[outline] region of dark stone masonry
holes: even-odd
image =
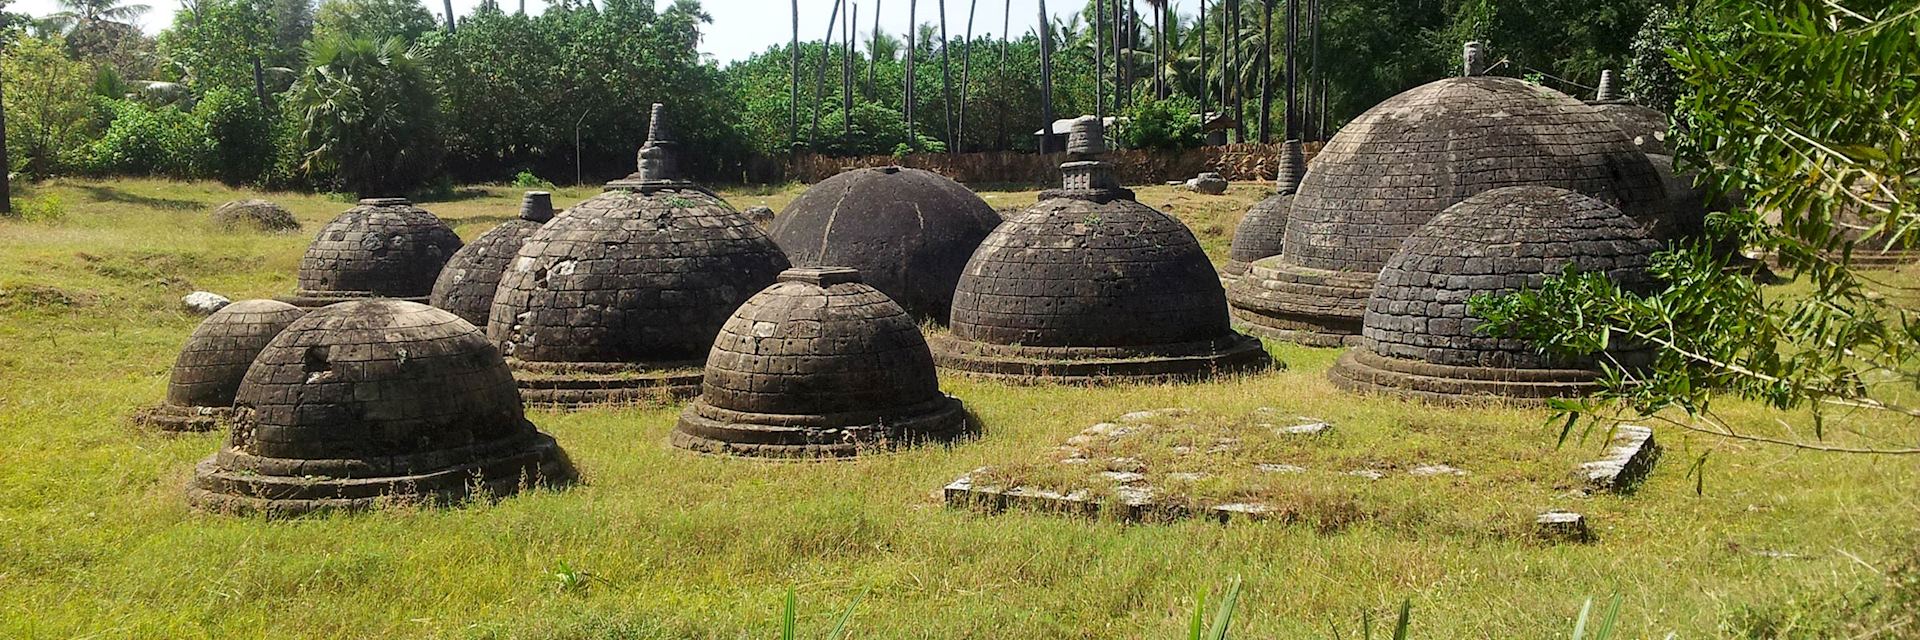
[[[959,401],[940,391],[932,357],[915,319],[879,290],[862,282],[860,273],[849,268],[816,267],[785,270],[777,283],[747,300],[723,326],[708,358],[701,397],[684,410],[671,440],[677,446],[709,453],[788,458],[845,457],[927,441],[951,439],[965,431],[968,419]]]
[[[237,392],[231,431],[221,451],[200,463],[187,492],[191,504],[210,511],[295,515],[317,510],[369,508],[389,504],[455,502],[472,497],[507,495],[526,487],[568,484],[576,475],[557,444],[525,419],[512,376],[497,352],[474,326],[443,310],[394,299],[338,304],[314,311],[292,324],[259,354]]]
[[[641,171],[557,216],[529,238],[500,280],[489,319],[488,336],[509,360],[529,404],[572,407],[688,396],[698,393],[704,360],[723,324],[737,307],[791,265],[769,236],[713,193],[672,175],[672,145],[656,104],[651,137],[641,153]]]
[[[435,284],[430,298],[432,305],[447,310],[478,327],[486,328],[494,296],[502,275],[528,239],[555,215],[550,192],[531,191],[524,194],[519,216],[488,231],[456,252],[442,270]]]
[[[1646,266],[1661,247],[1638,223],[1605,202],[1559,188],[1534,186],[1500,188],[1476,195],[1438,215],[1407,240],[1380,273],[1366,310],[1363,335],[1367,346],[1351,350],[1340,359],[1329,375],[1336,385],[1349,390],[1389,392],[1417,399],[1444,401],[1499,396],[1525,401],[1585,394],[1594,390],[1597,364],[1590,360],[1566,360],[1543,354],[1524,341],[1490,336],[1478,331],[1480,321],[1469,314],[1468,301],[1476,295],[1503,295],[1534,287],[1571,265],[1582,271],[1604,273],[1628,291],[1646,291],[1654,285]],[[1630,366],[1644,359],[1644,351],[1620,350],[1610,356]]]
[[[1314,161],[1291,204],[1281,254],[1256,261],[1230,291],[1235,318],[1257,335],[1320,345],[1355,344],[1372,279],[1405,239],[1439,212],[1475,194],[1505,186],[1544,185],[1572,190],[1606,201],[1665,239],[1673,234],[1660,175],[1615,123],[1592,107],[1557,91],[1512,78],[1474,76],[1443,79],[1402,93],[1365,112],[1335,135]]]
[[[463,244],[457,235],[437,217],[403,198],[366,198],[323,227],[304,255],[298,272],[298,291],[280,300],[309,309],[339,302],[375,298],[394,298],[425,303],[444,264]]]
[[[1300,141],[1290,140],[1285,144],[1286,152],[1281,158],[1273,194],[1252,206],[1239,223],[1232,237],[1228,259],[1222,271],[1223,278],[1230,282],[1245,274],[1253,261],[1281,254],[1284,246],[1284,235],[1293,199],[1306,172],[1306,163]]]
[[[889,296],[915,316],[943,323],[948,319],[954,291],[966,263],[980,243],[1002,220],[982,199],[955,181],[925,170],[897,167],[851,169],[815,184],[774,218],[770,233],[792,261],[799,266],[844,266],[857,269],[867,283]]]
[[[249,367],[260,352],[289,325],[306,314],[301,308],[273,300],[243,300],[225,306],[201,322],[188,337],[172,368],[165,401],[159,405],[142,410],[134,418],[140,424],[169,432],[208,431],[218,428],[231,418],[235,395]]]
[[[1104,162],[1091,159],[1104,151],[1098,119],[1077,120],[1068,147],[1080,159],[1063,165],[1063,188],[1042,193],[1040,203],[1005,222],[984,241],[968,263],[955,293],[949,333],[930,340],[939,365],[971,375],[1018,381],[1100,381],[1207,377],[1218,374],[1267,368],[1273,364],[1259,341],[1232,331],[1227,317],[1225,296],[1218,277],[1191,231],[1177,220],[1134,200],[1132,192],[1117,185]]]

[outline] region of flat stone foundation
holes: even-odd
[[[254,458],[223,451],[200,462],[188,489],[188,502],[197,509],[224,513],[257,513],[272,516],[294,516],[320,511],[372,509],[386,504],[449,504],[475,497],[503,497],[530,486],[562,487],[578,479],[569,459],[550,436],[537,432],[517,442],[509,443],[497,454],[423,473],[396,476],[348,477],[297,473],[310,461]],[[245,459],[246,464],[235,467],[235,459]],[[261,470],[284,470],[277,473]]]
[[[1105,347],[1043,347],[989,344],[958,339],[947,333],[937,333],[928,339],[937,366],[974,377],[1024,384],[1049,383],[1098,384],[1202,379],[1221,375],[1265,370],[1276,365],[1259,340],[1236,332],[1213,340],[1146,347],[1111,348]]]
[[[699,400],[685,408],[669,441],[676,447],[712,454],[775,458],[848,458],[864,453],[902,448],[922,443],[954,440],[969,430],[969,420],[961,402],[948,395],[932,401],[889,411],[817,416],[759,414],[719,409]]]
[[[1516,404],[1538,404],[1552,398],[1585,396],[1599,390],[1596,372],[1576,369],[1516,369],[1449,366],[1404,359],[1384,357],[1364,348],[1355,348],[1343,353],[1327,375],[1336,387],[1350,392],[1386,394],[1441,404],[1460,404],[1492,400]]]
[[[298,290],[289,296],[281,296],[273,299],[304,309],[311,310],[339,303],[383,299],[391,299],[430,305],[428,294],[414,297],[392,297],[370,292],[343,292]]]
[[[163,403],[138,410],[133,416],[133,421],[137,425],[165,432],[178,433],[208,432],[224,428],[233,417],[232,407],[204,407],[182,406]]]
[[[1251,263],[1230,259],[1223,264],[1220,270],[1221,281],[1229,287],[1232,283],[1243,277],[1250,267]]]
[[[621,363],[546,363],[508,359],[524,402],[530,407],[568,409],[602,406],[668,402],[699,395],[703,376],[703,362],[694,361],[641,365]]]
[[[1232,319],[1244,330],[1259,337],[1321,347],[1359,344],[1367,298],[1371,294],[1376,274],[1319,270],[1287,264],[1275,256],[1251,263],[1243,275],[1235,280],[1227,290]]]

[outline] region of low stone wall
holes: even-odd
[[[1066,160],[1064,154],[1045,155],[1007,151],[967,153],[929,153],[894,156],[831,157],[818,154],[804,154],[794,157],[762,157],[749,163],[745,178],[755,183],[816,182],[850,168],[897,165],[933,171],[965,184],[1050,184],[1058,180],[1058,165]],[[1246,143],[1178,151],[1114,150],[1109,156],[1118,177],[1125,184],[1156,184],[1168,181],[1189,179],[1204,171],[1218,172],[1231,181],[1273,181],[1283,149],[1281,144]],[[1317,153],[1322,143],[1306,143],[1308,159]]]

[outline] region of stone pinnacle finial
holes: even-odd
[[[1465,44],[1463,56],[1464,66],[1462,74],[1469,77],[1487,74],[1489,64],[1486,50],[1483,44],[1477,41],[1473,41]]]
[[[668,127],[664,104],[654,103],[651,108],[648,138],[638,153],[638,171],[625,182],[637,182],[644,187],[648,186],[657,187],[682,184],[683,180],[679,169],[677,155],[677,144]]]
[[[1307,171],[1302,142],[1298,140],[1287,140],[1284,146],[1284,150],[1279,159],[1276,179],[1275,194],[1281,194],[1296,193]]]
[[[1067,152],[1078,158],[1089,158],[1106,153],[1107,149],[1105,141],[1104,124],[1101,118],[1093,116],[1083,116],[1073,121],[1068,135]]]
[[[1616,101],[1621,99],[1616,86],[1615,73],[1612,69],[1607,69],[1602,71],[1596,95],[1596,101]]]
[[[542,223],[551,220],[554,214],[550,192],[540,191],[528,191],[523,194],[523,199],[519,216],[522,219]]]
[[[650,110],[648,143],[669,142],[675,141],[671,131],[666,122],[664,103],[652,103]]]

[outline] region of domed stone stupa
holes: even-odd
[[[1243,216],[1232,237],[1228,260],[1223,269],[1223,278],[1230,282],[1237,279],[1246,272],[1252,262],[1264,258],[1281,254],[1284,244],[1284,234],[1293,199],[1306,172],[1306,164],[1300,140],[1288,140],[1285,145],[1285,151],[1280,160],[1273,194],[1257,203]]]
[[[794,263],[803,266],[844,266],[856,268],[867,283],[889,296],[916,317],[947,321],[955,288],[966,263],[980,243],[1001,221],[991,207],[962,185],[934,172],[898,167],[850,169],[813,185],[774,219],[770,234]]]
[[[325,509],[361,509],[391,503],[459,501],[474,495],[503,496],[527,486],[568,484],[576,475],[557,444],[526,420],[511,375],[499,355],[476,327],[443,310],[398,300],[374,300],[328,306],[293,323],[260,353],[237,392],[232,430],[220,452],[198,464],[187,497],[200,509],[290,515]]]
[[[676,446],[711,453],[775,457],[843,457],[931,440],[949,440],[965,431],[968,420],[959,401],[940,392],[932,357],[915,319],[879,290],[861,282],[859,272],[850,268],[814,267],[783,271],[777,283],[749,299],[726,321],[707,361],[702,396],[684,410],[672,439]]]
[[[1381,391],[1421,399],[1447,401],[1492,396],[1538,401],[1545,398],[1584,395],[1596,389],[1597,365],[1591,361],[1568,361],[1543,354],[1524,341],[1484,335],[1468,310],[1468,299],[1481,294],[1499,296],[1537,287],[1570,264],[1584,272],[1605,273],[1627,290],[1645,292],[1654,285],[1647,268],[1653,254],[1662,248],[1639,223],[1607,203],[1553,186],[1502,187],[1478,194],[1441,213],[1406,240],[1381,273],[1365,314],[1365,346],[1344,353],[1328,376],[1338,386],[1352,391]],[[1630,367],[1644,361],[1645,351],[1620,350],[1609,355]]]
[[[519,216],[488,231],[456,252],[442,270],[433,288],[431,299],[432,305],[447,310],[480,327],[486,327],[492,303],[501,276],[527,240],[545,223],[554,217],[551,194],[543,191],[530,191],[524,194]]]
[[[188,337],[172,368],[165,401],[161,404],[141,411],[136,416],[136,422],[167,431],[207,431],[217,428],[231,417],[235,394],[255,356],[289,325],[306,313],[300,308],[273,300],[243,300],[225,306],[202,321]]]
[[[364,199],[323,227],[302,258],[298,276],[298,289],[293,296],[279,299],[307,309],[340,302],[376,298],[393,298],[426,303],[442,267],[463,244],[457,235],[438,218],[403,198],[374,198]]]
[[[1089,117],[1075,122],[1068,145],[1077,160],[1063,164],[1063,188],[1042,193],[1040,203],[1000,225],[969,260],[955,295],[949,334],[937,334],[930,340],[938,365],[972,375],[1021,382],[1139,380],[1200,377],[1270,367],[1272,362],[1259,341],[1232,331],[1227,317],[1224,290],[1193,234],[1181,222],[1134,200],[1132,192],[1117,185],[1106,163],[1095,158],[1104,152],[1100,120]]]
[[[530,237],[501,279],[489,318],[488,334],[512,365],[528,403],[567,407],[694,395],[699,390],[703,364],[717,334],[733,311],[790,265],[782,252],[765,233],[711,192],[678,178],[672,139],[668,137],[662,108],[655,104],[649,140],[640,152],[640,171],[558,216]]]
[[[1610,119],[1570,96],[1517,79],[1470,75],[1441,80],[1404,92],[1367,111],[1335,135],[1318,156],[1293,201],[1281,255],[1256,261],[1230,291],[1235,317],[1256,335],[1322,346],[1357,343],[1365,302],[1379,269],[1409,235],[1440,211],[1479,192],[1506,186],[1541,185],[1570,189],[1611,203],[1664,238],[1673,233],[1658,172]]]
[[[1589,104],[1609,118],[1626,133],[1635,146],[1647,154],[1669,156],[1673,153],[1666,141],[1672,122],[1667,115],[1657,110],[1637,104],[1621,95],[1616,88],[1615,77],[1613,70],[1603,70],[1596,96]]]

